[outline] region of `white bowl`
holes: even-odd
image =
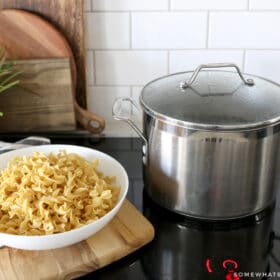
[[[68,246],[86,239],[94,234],[101,229],[112,220],[119,210],[127,194],[129,182],[126,171],[120,163],[110,156],[99,151],[89,148],[71,145],[45,145],[43,146],[34,146],[5,153],[0,155],[0,170],[5,169],[9,161],[16,156],[31,156],[36,151],[42,152],[46,154],[52,152],[56,154],[59,150],[63,149],[67,151],[67,153],[75,153],[83,157],[88,160],[99,159],[98,169],[106,175],[109,176],[116,176],[116,184],[121,187],[118,202],[112,210],[96,221],[82,227],[65,232],[47,235],[28,236],[0,233],[0,246],[7,246],[20,249],[29,250],[48,250]]]

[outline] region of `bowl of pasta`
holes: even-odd
[[[109,155],[96,150],[84,147],[68,145],[46,145],[42,146],[35,146],[9,152],[0,155],[0,245],[27,250],[45,250],[59,248],[71,245],[86,239],[104,227],[117,213],[126,197],[129,183],[127,173],[121,164]]]

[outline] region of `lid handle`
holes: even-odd
[[[217,68],[234,67],[239,75],[241,79],[244,83],[245,84],[249,86],[253,86],[254,84],[254,80],[252,79],[248,79],[246,80],[242,74],[239,68],[236,64],[232,63],[214,63],[210,64],[204,64],[200,65],[197,67],[188,81],[181,82],[179,86],[183,89],[187,89],[185,88],[190,87],[197,77],[200,71],[205,68]]]

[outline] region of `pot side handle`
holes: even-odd
[[[132,127],[137,134],[141,137],[145,144],[145,145],[143,148],[143,153],[146,154],[148,143],[147,139],[146,138],[143,133],[135,123],[131,120],[129,116],[125,116],[123,112],[124,111],[123,107],[123,103],[128,102],[138,110],[136,111],[140,111],[134,100],[128,97],[120,97],[115,100],[112,109],[112,115],[114,119],[126,122],[126,123]]]

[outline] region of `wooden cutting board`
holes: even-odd
[[[4,247],[0,251],[0,279],[19,280],[38,280],[42,279],[47,280],[74,279],[80,276],[96,270],[109,264],[131,253],[151,241],[154,236],[154,228],[150,223],[131,203],[126,200],[118,213],[112,221],[104,228],[93,236],[86,240],[75,245],[59,249],[44,251],[26,251],[13,249]]]
[[[76,97],[80,105],[86,108],[86,88],[85,65],[84,27],[84,0],[10,0],[0,0],[0,9],[12,9],[10,8],[25,10],[37,14],[49,22],[60,31],[67,40],[73,51],[77,68],[77,72],[79,73],[79,78],[77,81],[77,92]]]
[[[64,37],[52,24],[40,17],[32,13],[15,9],[0,10],[0,46],[4,47],[9,59],[23,59],[46,58],[69,58],[70,60],[73,85],[73,93],[76,88],[77,76],[76,65],[72,51],[67,41]],[[99,133],[105,128],[105,121],[99,116],[84,110],[78,104],[75,97],[74,100],[74,104],[77,120],[87,129],[93,133]]]
[[[74,113],[72,81],[71,76],[69,58],[63,59],[50,59],[28,60],[15,61],[16,67],[22,73],[18,76],[20,83],[17,87],[0,94],[0,111],[5,113],[0,119],[0,132],[17,132],[40,131],[59,131],[74,130],[76,126],[75,121],[75,113]]]
[[[71,70],[74,79],[76,79],[76,68],[72,51],[66,40],[51,24],[32,13],[14,9],[0,10],[0,46],[4,47],[9,59],[23,59],[56,58],[69,57],[71,62]]]

